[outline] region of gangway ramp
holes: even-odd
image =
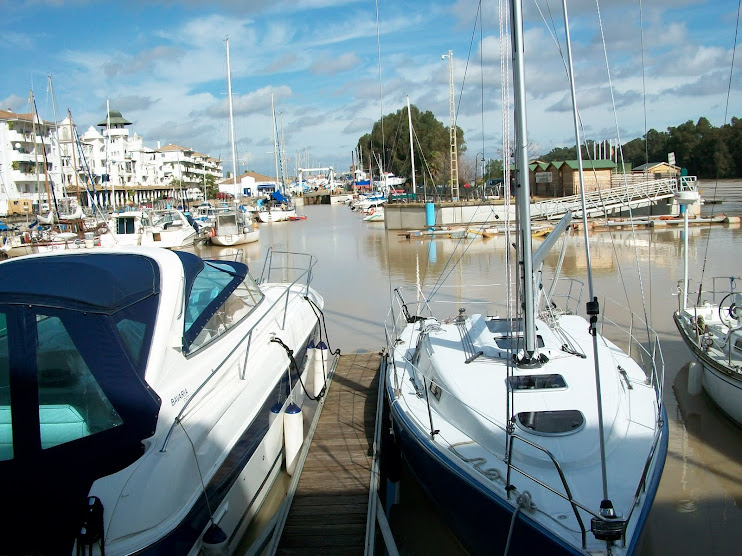
[[[605,217],[625,211],[630,207],[634,209],[654,204],[658,201],[673,197],[678,188],[678,182],[674,177],[626,184],[608,189],[589,192],[585,193],[585,202],[587,217]],[[531,219],[536,220],[558,220],[569,211],[573,212],[573,217],[580,218],[582,214],[582,200],[580,195],[557,198],[536,202],[531,205]]]

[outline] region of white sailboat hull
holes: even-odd
[[[511,546],[514,553],[607,553],[607,545],[590,533],[591,515],[583,507],[596,511],[602,496],[593,354],[586,320],[576,316],[561,316],[560,327],[581,349],[583,357],[561,351],[558,338],[542,320],[536,324],[545,345],[541,350],[548,360],[541,368],[512,370],[514,377],[541,376],[546,383],[558,374],[566,385],[511,391],[507,385],[509,354],[496,343],[498,323],[474,314],[462,326],[442,320],[423,320],[388,332],[393,341],[385,365],[386,389],[399,450],[459,539],[471,553],[499,552],[505,546],[492,547],[493,539],[506,539],[514,511],[519,510]],[[631,358],[606,339],[599,339],[609,496],[617,512],[625,521],[624,548],[612,546],[613,554],[630,554],[637,542],[659,483],[667,449],[668,432],[658,400],[659,388]],[[542,433],[524,426],[530,416],[538,418],[558,410],[578,410],[585,420],[573,429],[559,434]],[[514,433],[508,436],[508,395],[514,408]],[[534,506],[519,507],[524,491]],[[565,481],[576,505],[566,496]],[[580,521],[587,531],[583,545]],[[508,484],[517,489],[509,493]]]
[[[742,332],[738,329],[730,330],[722,324],[718,318],[714,319],[718,312],[718,305],[706,305],[695,310],[677,311],[673,316],[677,327],[684,341],[702,368],[702,385],[707,394],[720,409],[739,425],[742,426],[742,353]],[[711,336],[696,335],[693,324],[698,315],[702,315],[711,326]]]

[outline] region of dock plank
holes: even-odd
[[[369,489],[371,477],[372,452],[378,385],[378,373],[381,357],[379,353],[353,353],[341,355],[329,388],[318,426],[312,441],[293,502],[276,553],[284,556],[318,554],[359,555],[364,553]]]

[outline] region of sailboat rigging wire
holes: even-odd
[[[582,218],[583,222],[589,297],[588,308],[588,314],[591,318],[590,321],[594,358],[598,428],[601,468],[603,501],[609,501],[608,490],[603,416],[600,375],[600,366],[598,354],[597,337],[595,330],[595,323],[598,314],[597,299],[594,295],[594,287],[592,273],[584,185],[584,179],[582,161],[580,149],[580,137],[573,65],[572,61],[568,14],[566,0],[562,0],[565,30],[567,58],[570,80],[570,90],[572,102],[576,145],[578,150],[577,156],[582,206]],[[591,311],[590,304],[594,304]]]
[[[738,0],[737,16],[736,21],[731,63],[728,84],[723,126],[727,124],[728,110],[731,91],[736,48],[738,39],[739,24],[740,18],[740,9],[742,6],[742,0]],[[708,254],[710,243],[710,238],[711,234],[706,234],[706,243],[704,251],[704,261],[702,266],[701,275],[699,282],[697,304],[700,304],[701,296],[701,288],[708,258]],[[713,200],[716,200],[718,185],[718,177],[719,169],[717,164],[717,177],[714,186]],[[717,203],[712,203],[711,218],[709,222],[709,228],[711,227],[715,209]],[[722,142],[721,134],[719,134],[719,142]]]
[[[427,299],[432,299],[447,280],[450,275],[453,271],[460,263],[464,256],[476,239],[472,238],[466,246],[461,252],[455,263],[449,267],[452,260],[462,242],[467,239],[468,233],[468,228],[472,225],[474,216],[477,214],[476,210],[471,213],[472,215],[465,227],[463,236],[459,238],[455,245],[435,283],[432,287],[429,295]],[[477,209],[481,207],[485,204],[483,199],[480,199],[478,205],[476,205]],[[482,224],[479,229],[483,228],[484,224]],[[447,268],[448,272],[443,276]]]
[[[383,86],[382,79],[381,60],[380,37],[379,12],[378,0],[375,1],[376,12],[377,47],[378,70],[379,80],[379,91],[380,113],[380,124],[381,134],[382,152],[386,151],[385,150],[384,124],[383,107]],[[369,178],[373,179],[373,175]]]
[[[376,27],[377,43],[378,72],[379,84],[379,98],[381,119],[380,121],[382,141],[382,150],[384,147],[383,112],[383,89],[382,84],[381,61],[380,36],[379,15],[379,9],[378,0],[375,0]],[[392,314],[392,321],[396,323],[396,315],[394,314],[393,291],[391,273],[391,265],[387,264],[387,281],[390,305]],[[387,261],[390,261],[390,247],[388,237],[385,242],[385,246]],[[373,181],[373,172],[370,171],[369,179],[371,184]]]
[[[641,59],[642,79],[642,94],[643,104],[644,126],[645,163],[649,164],[648,147],[647,112],[645,75],[646,71],[645,64],[644,33],[643,18],[643,5],[642,0],[639,0],[639,10],[640,32]]]
[[[614,91],[608,58],[604,31],[600,9],[599,0],[595,0],[596,4],[596,8],[607,75],[616,132],[616,136],[622,165],[625,169],[625,167],[621,145],[621,138],[616,106]],[[634,256],[636,265],[643,311],[644,315],[644,320],[647,325],[647,340],[651,344],[651,337],[650,328],[652,324],[650,319],[651,315],[648,315],[643,282],[642,274],[638,258],[638,252],[634,248]],[[630,200],[628,201],[628,209],[631,226],[630,226],[633,243],[636,247],[636,229],[634,224],[633,213]],[[623,285],[628,307],[630,307],[630,302],[626,290],[625,285]],[[629,186],[624,171],[624,184],[627,191]],[[611,240],[615,252],[615,245],[611,236]],[[649,263],[651,267],[651,258]]]
[[[477,27],[477,22],[480,21],[480,31],[481,29],[481,21],[480,17],[481,13],[481,0],[478,1],[477,10],[470,40],[469,50],[467,56],[459,97],[454,119],[457,121],[458,112],[459,112],[466,80],[466,77],[468,73],[469,62],[471,58],[472,49]],[[481,47],[481,40],[480,42],[480,49]]]
[[[213,518],[214,514],[211,507],[207,490],[206,490],[203,476],[199,462],[195,446],[182,421],[178,417],[177,422],[181,427],[191,446],[194,459],[201,484],[202,490],[206,504],[210,522],[214,524]]]
[[[481,9],[481,0],[479,1],[478,14],[480,18],[480,46],[479,50],[480,56],[480,84],[481,106],[481,112],[480,116],[481,120],[482,140],[482,160],[483,164],[482,169],[482,188],[483,197],[486,196],[486,185],[484,160],[486,160],[485,155],[484,121],[484,78],[483,57],[482,46],[484,42],[483,39],[483,21]],[[475,160],[475,178],[476,176],[476,170],[477,160]],[[475,187],[476,185],[476,178],[475,180]]]
[[[554,30],[555,26],[552,13],[548,1],[546,4],[548,10],[551,24],[546,18],[537,0],[535,3],[544,23],[557,47],[561,59],[568,79],[569,81],[569,70],[567,67],[567,62],[559,39]],[[617,147],[621,160],[621,165],[624,169],[625,166],[618,128],[613,90],[611,82],[610,72],[608,69],[608,74],[609,86],[611,94],[614,117],[616,123],[617,135]],[[624,278],[622,268],[618,266],[618,271],[625,298],[630,307],[629,297]],[[603,35],[602,20],[600,24],[602,42],[607,69],[608,65],[604,33]],[[630,217],[633,240],[636,240],[631,206],[629,203],[628,208]],[[644,294],[642,286],[641,291],[641,297],[645,315],[645,322],[649,323],[646,312],[646,306]],[[580,114],[578,112],[579,127],[584,137],[585,134],[584,125]],[[605,206],[602,194],[602,190],[599,186],[597,190],[601,206]],[[593,163],[592,171],[596,184],[598,183],[596,168]],[[614,242],[611,241],[614,256],[617,260],[617,250]],[[589,148],[585,148],[589,160],[594,161]],[[575,153],[578,157],[581,153],[581,145],[576,145],[576,150],[580,151]],[[604,217],[607,219],[608,214],[604,210]],[[628,183],[624,180],[625,187],[628,189]],[[599,7],[598,9],[599,20],[600,20]],[[637,268],[639,268],[638,260],[637,262]],[[641,283],[641,273],[639,276]],[[651,299],[651,289],[650,291],[650,301]]]
[[[510,227],[511,195],[511,155],[512,151],[510,121],[510,90],[511,84],[510,57],[505,54],[512,51],[510,43],[511,38],[509,26],[510,18],[508,1],[500,0],[498,8],[500,55],[501,107],[504,115],[502,119],[503,190],[505,213],[505,263],[504,268],[505,278],[506,318],[509,325],[509,331],[512,337],[514,327],[512,291],[512,260]],[[514,389],[506,389],[506,419],[507,419],[505,448],[507,457],[510,444],[509,437],[513,430],[514,422]],[[509,341],[506,375],[508,381],[513,375],[513,359],[514,345]],[[511,462],[509,456],[506,461]]]

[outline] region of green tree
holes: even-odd
[[[568,160],[572,160],[576,159],[576,149],[573,145],[572,147],[557,147],[553,148],[550,152],[538,158],[540,160],[547,162]]]
[[[363,135],[358,142],[358,149],[364,156],[359,165],[366,169],[372,168],[374,173],[378,173],[380,163],[385,172],[391,172],[396,175],[411,178],[412,170],[412,160],[410,155],[408,114],[406,107],[388,115],[374,124],[371,133]],[[449,179],[450,157],[450,140],[448,127],[439,122],[430,111],[423,112],[411,104],[410,111],[414,135],[416,178],[420,184],[431,179],[438,184],[446,183]],[[457,125],[457,152],[459,156],[466,151],[463,131]],[[383,141],[382,138],[382,120],[383,122]]]

